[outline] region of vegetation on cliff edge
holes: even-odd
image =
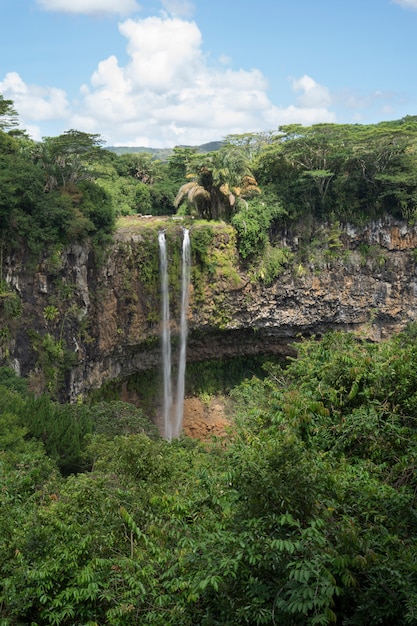
[[[53,436],[59,444],[58,429],[78,437],[84,471],[62,477],[55,465],[66,468],[66,449],[53,443],[50,415],[59,409],[46,400],[36,401],[16,385],[9,371],[3,377],[0,398],[0,501],[0,619],[3,626],[27,623],[42,625],[139,624],[188,626],[263,624],[315,626],[339,623],[347,626],[414,625],[417,612],[416,531],[417,376],[416,329],[412,325],[404,334],[376,345],[361,342],[349,334],[335,333],[300,343],[298,357],[285,367],[266,366],[266,378],[252,377],[233,390],[234,418],[229,437],[206,446],[184,438],[168,444],[145,427],[143,421],[121,405],[78,406],[58,411]]]

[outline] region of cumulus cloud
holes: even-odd
[[[52,120],[62,120],[67,119],[70,113],[68,100],[66,94],[63,90],[53,87],[42,87],[35,85],[27,85],[22,79],[18,73],[10,71],[0,83],[0,91],[5,98],[13,100],[15,107],[19,114],[21,125],[36,139],[40,139],[40,135],[39,126],[32,124],[35,122],[42,122]]]
[[[170,90],[178,90],[182,87],[190,84],[201,70],[202,64],[201,46],[202,40],[201,34],[196,24],[176,18],[166,19],[150,17],[145,19],[136,21],[129,19],[119,26],[120,33],[128,39],[127,50],[131,59],[126,71],[135,87],[141,90],[150,89],[159,92]]]
[[[195,22],[166,16],[141,19],[127,19],[119,25],[120,32],[127,40],[128,61],[123,67],[114,55],[100,62],[89,83],[82,88],[82,113],[73,116],[71,126],[101,133],[108,143],[120,145],[171,146],[178,144],[199,144],[223,137],[228,134],[272,129],[293,121],[309,124],[321,121],[334,121],[335,117],[326,107],[331,101],[328,91],[308,76],[293,81],[293,89],[300,94],[297,105],[284,108],[273,105],[267,96],[268,82],[260,71],[211,66],[202,51],[202,35]],[[164,0],[165,6],[172,5],[172,0]]]
[[[293,90],[297,93],[301,93],[297,100],[300,105],[304,107],[316,107],[320,108],[329,106],[331,104],[332,100],[330,92],[328,88],[317,83],[314,79],[307,75],[305,75],[298,79],[291,79]]]
[[[135,0],[37,0],[38,5],[42,8],[48,11],[52,11],[76,14],[114,14],[125,15],[139,10],[141,8]]]
[[[411,9],[413,10],[417,10],[417,0],[393,0],[394,3],[405,8]]]
[[[119,24],[119,31],[126,40],[127,61],[122,63],[114,54],[99,62],[88,83],[81,86],[78,100],[70,103],[65,92],[55,88],[26,85],[17,73],[9,73],[0,85],[0,92],[13,101],[23,124],[38,139],[36,128],[41,122],[55,119],[62,120],[61,129],[76,128],[82,131],[101,134],[108,145],[170,147],[181,144],[196,145],[223,138],[228,134],[274,130],[281,125],[295,122],[308,125],[319,122],[336,121],[336,116],[330,109],[332,97],[328,89],[307,75],[290,80],[297,102],[286,107],[275,106],[268,97],[268,81],[259,69],[237,69],[217,63],[213,65],[202,49],[202,36],[196,22],[165,13],[161,16],[138,19],[126,19]],[[173,8],[173,0],[164,0],[165,6]],[[91,8],[93,0],[81,0]],[[99,3],[103,9],[104,0]]]

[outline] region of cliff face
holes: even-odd
[[[255,280],[239,266],[233,231],[228,225],[211,226],[210,235],[203,247],[201,234],[206,226],[191,226],[191,240],[197,242],[193,249],[192,285],[190,291],[188,359],[192,361],[253,354],[286,354],[300,335],[322,334],[330,329],[353,330],[372,340],[379,340],[401,330],[407,323],[416,319],[417,277],[414,251],[417,247],[417,229],[391,219],[360,228],[336,228],[315,227],[314,232],[282,233],[275,244],[292,250],[293,259],[269,285],[260,278]],[[160,307],[157,233],[161,226],[167,229],[170,272],[172,332],[175,343],[178,319],[181,229],[176,222],[152,224],[138,218],[131,226],[118,231],[109,250],[100,256],[86,244],[51,251],[36,265],[31,265],[24,251],[3,260],[3,288],[0,300],[0,363],[12,366],[23,375],[29,375],[33,388],[39,390],[47,388],[64,400],[75,401],[78,396],[111,380],[126,377],[135,372],[156,368],[160,366],[159,315]]]

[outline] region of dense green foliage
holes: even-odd
[[[368,125],[319,124],[309,127],[294,125],[281,127],[271,143],[257,156],[254,171],[261,187],[277,194],[291,219],[303,218],[306,214],[329,220],[335,217],[342,220],[365,221],[388,213],[400,218],[414,219],[417,206],[416,185],[416,158],[417,118],[409,116],[397,121]]]
[[[176,192],[180,183],[177,179],[175,174],[167,163],[162,163],[154,158],[149,153],[123,154],[119,156],[109,154],[110,158],[103,168],[98,184],[105,189],[112,199],[113,209],[116,216],[134,214],[169,215],[174,212],[174,200]]]
[[[339,624],[346,626],[405,626],[417,623],[417,480],[417,329],[412,325],[402,335],[375,345],[348,334],[334,333],[298,344],[298,357],[284,366],[265,364],[263,376],[252,375],[230,392],[232,419],[228,438],[203,444],[185,438],[169,443],[161,439],[143,411],[118,401],[60,406],[47,396],[33,397],[27,384],[7,368],[0,369],[0,626],[39,625],[81,626],[150,624],[156,626],[313,626]],[[100,137],[72,130],[36,144],[17,131],[13,103],[0,97],[0,255],[25,241],[31,251],[88,237],[101,241],[112,231],[116,216],[138,213],[172,214],[178,206],[180,212],[232,223],[215,241],[215,225],[205,224],[192,232],[194,298],[203,298],[203,275],[233,282],[236,234],[240,255],[258,281],[272,282],[292,256],[288,250],[274,246],[274,229],[299,221],[326,220],[331,226],[309,250],[299,252],[309,259],[315,244],[329,258],[338,251],[339,220],[363,221],[389,214],[409,220],[416,220],[416,118],[368,126],[319,125],[282,127],[276,134],[231,136],[218,150],[202,155],[189,148],[177,148],[164,164],[148,153],[116,155],[102,149]],[[62,337],[32,332],[34,348],[52,396],[70,362]],[[140,272],[143,283],[155,296],[158,271],[157,242],[152,231],[130,261]],[[21,313],[21,300],[0,277],[0,302],[6,325],[1,329],[0,348],[10,340],[10,328]],[[209,377],[196,364],[194,393],[212,393],[221,377],[229,390],[237,372],[214,363]],[[47,329],[56,323],[59,309],[54,302],[43,309]],[[179,250],[171,245],[174,273],[179,276]],[[217,304],[218,326],[227,321],[227,311]],[[146,305],[149,323],[156,321],[153,301]]]
[[[230,144],[227,144],[215,152],[202,155],[196,154],[188,160],[186,172],[188,182],[182,185],[175,200],[175,206],[179,206],[183,201],[187,201],[188,209],[194,210],[198,216],[208,219],[224,219],[229,222],[238,201],[257,195],[260,191],[251,171],[250,160],[244,149]]]
[[[397,121],[370,125],[319,124],[309,127],[297,125],[285,126],[267,136],[260,134],[230,136],[216,153],[190,155],[186,163],[185,173],[186,181],[180,188],[175,203],[180,212],[191,213],[209,219],[224,219],[231,222],[237,231],[239,251],[243,261],[251,262],[265,254],[269,243],[273,244],[273,230],[313,220],[362,223],[388,214],[401,219],[415,221],[417,206],[417,161],[416,156],[417,134],[417,119],[410,116]]]
[[[24,137],[17,137],[0,130],[0,227],[2,248],[18,247],[23,241],[35,255],[46,246],[78,240],[90,235],[96,242],[102,242],[113,229],[114,220],[109,197],[94,182],[95,173],[92,164],[102,157],[96,136],[71,130],[56,138],[46,138],[42,144],[36,144]]]
[[[0,226],[3,244],[16,247],[23,238],[35,252],[47,243],[64,243],[87,236],[102,240],[113,229],[115,217],[136,214],[157,215],[188,214],[211,220],[224,220],[234,224],[241,260],[247,264],[270,263],[271,255],[283,257],[282,253],[271,251],[274,245],[274,232],[293,223],[312,220],[364,222],[388,214],[407,220],[415,220],[417,207],[417,117],[408,116],[400,120],[370,125],[319,124],[309,127],[298,125],[282,126],[276,132],[230,135],[210,152],[200,152],[197,148],[175,147],[161,162],[153,150],[121,153],[102,149],[100,136],[71,130],[58,137],[47,137],[36,144],[16,129],[17,115],[11,101],[0,98]],[[265,271],[256,268],[254,273],[258,280]]]
[[[237,232],[239,244],[239,251],[242,259],[248,259],[262,252],[267,246],[269,242],[269,232],[271,225],[274,221],[286,213],[279,202],[274,202],[274,198],[269,198],[269,202],[263,199],[258,199],[241,206],[240,210],[235,213],[231,221]]]
[[[14,391],[11,371],[3,371],[0,418],[0,499],[0,620],[4,626],[21,624],[116,625],[288,625],[405,626],[417,622],[417,558],[416,547],[417,359],[416,328],[411,326],[407,331],[378,345],[364,342],[347,333],[332,333],[318,340],[303,341],[298,347],[298,356],[285,367],[265,365],[265,376],[248,378],[232,391],[234,418],[228,438],[205,446],[185,438],[168,444],[145,426],[145,422],[123,403],[65,409],[66,426],[76,422],[87,470],[62,478],[44,447],[40,424],[51,409],[50,401],[33,399],[24,391]],[[86,436],[79,420],[84,413],[93,425]],[[62,451],[50,448],[52,457],[62,464]]]

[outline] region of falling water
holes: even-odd
[[[176,396],[175,416],[173,412],[173,399],[171,377],[171,346],[169,300],[168,275],[168,263],[165,234],[161,231],[158,236],[160,259],[162,307],[162,333],[163,381],[164,394],[163,401],[164,436],[169,442],[181,434],[182,429],[184,402],[186,357],[186,352],[188,329],[187,321],[190,279],[190,267],[191,263],[189,229],[183,229],[181,292],[180,330],[180,348]]]
[[[163,403],[164,435],[170,442],[173,436],[171,420],[172,398],[171,375],[171,353],[170,330],[169,298],[168,279],[168,264],[167,255],[165,234],[161,231],[158,236],[160,261],[161,277],[162,313],[162,347],[163,369],[163,390],[164,388]]]
[[[180,338],[180,350],[177,385],[176,400],[175,422],[173,426],[173,436],[178,437],[181,433],[182,429],[184,402],[185,379],[186,359],[186,353],[188,329],[187,317],[188,311],[189,290],[190,280],[190,268],[191,262],[189,233],[188,229],[183,229],[182,264],[181,299]]]

